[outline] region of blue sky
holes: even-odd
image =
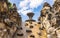
[[[15,3],[17,7],[18,11],[17,9],[18,12],[21,16],[23,21],[27,20],[28,18],[28,16],[26,14],[30,12],[33,12],[35,14],[33,18],[33,19],[37,21],[39,16],[40,16],[40,12],[43,7],[43,5],[46,1],[47,2],[52,6],[54,2],[53,0],[9,0],[12,4]]]

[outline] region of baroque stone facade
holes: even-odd
[[[12,8],[9,8],[9,4],[11,4],[7,1],[9,0],[0,0],[0,38],[15,38],[15,36],[20,36],[18,34],[20,33],[17,33],[21,31],[19,30],[23,27],[21,27],[22,23],[21,25],[22,21],[21,16],[18,14],[17,9],[15,4],[13,4]]]
[[[30,18],[24,22],[22,22],[22,20],[21,15],[18,14],[17,9],[15,4],[13,4],[12,8],[8,7],[11,6],[8,4],[11,4],[7,1],[9,0],[0,0],[0,38],[60,38],[60,0],[55,0],[55,4],[54,2],[53,6],[51,6],[46,2],[45,2],[43,7],[41,11],[41,15],[39,17],[38,19],[37,17],[38,21],[37,23],[35,19],[34,21],[32,18],[34,15],[35,14],[31,12],[26,15]]]
[[[41,28],[42,28],[46,29],[47,37],[48,38],[60,38],[60,0],[56,0],[52,7],[46,2],[44,5],[42,10],[41,11],[41,17],[40,15],[39,20],[41,23]],[[57,31],[58,31],[58,32],[57,33]]]

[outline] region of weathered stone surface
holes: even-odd
[[[13,4],[12,8],[9,8],[8,4],[9,6],[8,1],[9,0],[0,0],[0,38],[15,38],[17,35],[17,32],[19,35],[20,31],[21,31],[20,28],[22,26],[21,22],[22,24],[21,16],[18,14],[17,9],[15,4]],[[19,29],[18,30],[18,28],[19,28]],[[19,38],[20,38],[21,37],[19,37]],[[18,33],[18,32],[19,32],[19,33]],[[17,37],[17,38],[18,38],[18,37]]]
[[[41,28],[45,27],[43,28],[46,29],[47,37],[48,38],[60,38],[59,35],[60,37],[60,33],[58,32],[58,28],[59,30],[60,31],[59,27],[60,29],[60,0],[56,0],[53,6],[51,8],[49,4],[45,3],[44,5],[45,5],[41,11],[41,17],[40,15],[39,19],[41,22]],[[58,33],[59,33],[59,34],[58,35]]]
[[[34,14],[34,13],[31,12],[27,14],[29,18],[29,19],[22,23],[22,20],[21,15],[18,14],[17,9],[15,4],[13,4],[12,8],[9,7],[8,2],[7,0],[0,0],[0,38],[60,38],[60,0],[55,0],[55,2],[52,7],[46,2],[45,4],[44,2],[44,5],[41,11],[41,14],[38,20],[38,22],[37,22],[33,19],[32,18]],[[24,23],[25,23],[25,24],[24,25]]]

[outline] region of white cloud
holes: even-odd
[[[22,0],[24,1],[20,1],[19,8],[22,8],[17,12],[24,14],[22,15],[26,15],[29,11],[31,12],[32,11],[33,13],[34,8],[36,8],[42,4],[42,3],[46,2],[50,3],[51,6],[53,4],[53,0]],[[27,9],[28,9],[28,10],[27,11]]]
[[[36,8],[43,3],[43,0],[30,0],[30,8]]]
[[[26,11],[22,11],[23,15],[25,15],[30,12],[32,12],[32,10],[24,10]]]
[[[25,15],[30,12],[32,12],[34,8],[36,8],[42,4],[43,2],[43,0],[22,0],[24,1],[20,1],[19,7],[22,9],[18,10],[18,12],[23,14],[24,15]],[[28,10],[27,11],[27,9],[28,9]]]
[[[26,15],[28,13],[33,11],[31,10],[20,10],[17,12],[24,14],[22,15]]]
[[[25,1],[21,1],[19,5],[21,7],[26,7],[29,2],[28,0],[23,0]]]

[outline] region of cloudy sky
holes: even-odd
[[[33,19],[37,21],[39,16],[40,16],[40,12],[43,7],[44,3],[47,2],[52,6],[54,2],[53,0],[9,0],[12,4],[15,3],[17,7],[18,11],[17,9],[18,12],[21,16],[23,21],[27,20],[28,18],[28,16],[26,14],[30,12],[33,12],[35,14],[33,18]]]

